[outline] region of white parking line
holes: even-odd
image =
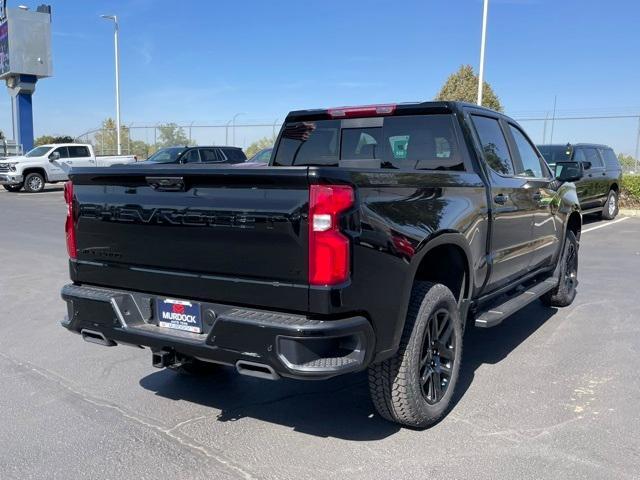
[[[623,221],[631,217],[622,217],[616,220],[601,224],[582,230],[582,233],[585,233],[591,231],[609,226]]]

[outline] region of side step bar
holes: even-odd
[[[551,277],[524,290],[516,295],[509,298],[502,304],[492,306],[490,309],[479,313],[475,320],[475,327],[487,328],[495,326],[499,324],[509,316],[543,295],[554,288],[558,285],[558,277]]]

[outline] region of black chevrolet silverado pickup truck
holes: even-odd
[[[69,313],[61,324],[91,342],[107,346],[125,344],[150,348],[154,366],[197,374],[219,363],[234,366],[239,373],[264,378],[323,379],[368,368],[372,400],[381,417],[407,426],[426,427],[439,420],[449,409],[460,370],[465,323],[490,328],[537,298],[552,306],[570,305],[576,294],[581,215],[573,182],[580,179],[583,169],[578,162],[559,163],[553,174],[520,126],[505,115],[473,105],[451,101],[296,111],[289,114],[277,140],[269,167],[242,169],[196,165],[158,167],[130,166],[74,170],[64,192],[68,207],[66,233],[72,283],[61,290]]]

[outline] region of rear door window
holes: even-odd
[[[84,146],[68,146],[67,149],[68,149],[68,153],[70,158],[75,158],[90,157],[90,155],[88,147]]]
[[[285,125],[274,161],[274,165],[325,165],[372,168],[443,170],[464,170],[464,162],[459,148],[453,115],[445,114],[396,116],[380,118],[353,119],[341,120],[327,120],[311,122],[295,122]]]
[[[473,122],[476,128],[483,150],[485,159],[490,168],[501,175],[512,176],[514,172],[513,164],[506,140],[501,127],[497,119],[478,115],[472,115]]]
[[[604,148],[599,150],[604,160],[607,168],[615,170],[620,168],[618,159],[614,152],[611,148]]]
[[[220,162],[220,160],[216,154],[216,150],[215,149],[207,148],[202,148],[204,149],[200,149],[200,153],[201,161],[204,162],[209,163]]]
[[[598,152],[596,148],[584,148],[584,154],[587,161],[591,162],[592,168],[604,168],[604,163]]]

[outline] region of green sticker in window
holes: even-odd
[[[395,136],[389,137],[389,140],[394,159],[407,159],[407,149],[409,141],[410,135],[403,135],[401,136]]]

